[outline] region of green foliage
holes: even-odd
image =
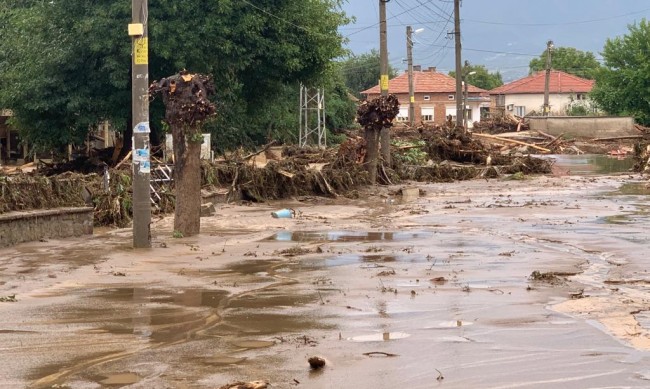
[[[629,31],[627,35],[607,40],[602,53],[604,60],[604,66],[595,74],[596,84],[590,96],[597,103],[600,108],[613,115],[631,115],[640,123],[644,125],[650,125],[650,23],[644,18],[640,23],[628,26]]]
[[[487,90],[494,89],[504,84],[500,72],[490,73],[484,65],[470,65],[463,68],[466,75],[466,81],[471,85]],[[450,71],[449,75],[455,78],[455,71]],[[476,74],[468,74],[472,72]]]
[[[577,100],[571,95],[570,101],[567,107],[566,112],[566,116],[586,116],[593,115],[597,114],[597,109],[592,101]]]
[[[174,230],[172,236],[174,238],[175,238],[179,239],[184,237],[183,235],[180,231]]]
[[[373,49],[371,52],[356,56],[352,56],[340,63],[341,65],[345,84],[352,93],[357,97],[361,97],[360,92],[379,84],[380,74],[380,57],[379,52]],[[393,78],[398,74],[389,64],[389,78]]]
[[[332,60],[345,54],[337,27],[349,21],[340,10],[341,0],[293,0],[244,2],[233,0],[210,1],[192,0],[160,0],[149,4],[149,61],[150,81],[168,76],[182,69],[214,75],[217,92],[218,119],[209,129],[232,144],[260,143],[267,135],[289,138],[297,131],[298,82],[316,86],[325,84],[331,74]],[[0,106],[14,110],[14,121],[21,134],[30,144],[48,148],[83,140],[89,128],[100,121],[109,119],[115,128],[125,130],[130,120],[130,77],[131,43],[126,33],[126,26],[131,20],[131,4],[127,1],[98,2],[89,0],[43,1],[7,1],[0,5],[0,95]],[[152,136],[161,131],[162,109],[158,101],[151,105]]]
[[[553,70],[558,70],[584,78],[593,79],[596,71],[600,68],[600,64],[595,58],[594,54],[590,52],[586,52],[570,47],[559,47],[552,49],[551,58],[551,65]],[[545,50],[539,57],[531,60],[529,66],[531,74],[542,70],[546,69],[547,51]]]
[[[424,165],[428,161],[429,157],[427,153],[424,149],[426,142],[421,140],[415,141],[394,141],[391,143],[399,149],[394,155],[396,159],[404,164],[411,165]],[[399,150],[400,147],[409,147],[404,149]]]

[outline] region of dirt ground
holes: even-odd
[[[247,206],[223,205],[214,217],[203,218],[201,236],[173,239],[170,218],[155,220],[152,250],[132,250],[130,229],[96,231],[94,237],[30,243],[0,250],[0,297],[10,301],[0,302],[0,388],[217,388],[231,381],[267,380],[276,388],[650,388],[650,303],[648,266],[650,190],[639,175],[573,176],[564,172],[562,177],[540,177],[523,180],[478,180],[458,183],[421,185],[404,197],[395,194],[400,187],[371,188],[358,200],[303,197],[289,201]],[[294,208],[299,216],[293,219],[274,219],[270,212],[285,207]],[[311,371],[306,360],[313,355],[326,359],[326,367]]]

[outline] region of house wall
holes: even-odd
[[[524,106],[525,110],[524,115],[534,111],[538,113],[542,112],[544,100],[544,94],[509,94],[505,96],[505,105],[506,107],[511,104],[514,106]],[[550,114],[556,116],[561,115],[565,115],[572,98],[575,98],[575,93],[567,93],[565,94],[549,94]],[[491,98],[491,103],[493,107],[496,107],[496,96],[492,95]],[[512,114],[516,114],[514,107],[512,111],[505,111]]]
[[[454,116],[456,107],[455,93],[415,93],[415,123],[418,124],[422,122],[422,107],[430,107],[434,108],[434,117],[432,122],[427,122],[441,125],[445,123],[448,107],[453,107]],[[467,103],[472,110],[472,119],[468,121],[468,127],[472,127],[474,121],[480,121],[480,102],[471,101]],[[409,107],[409,95],[406,93],[395,94],[400,102],[400,107]],[[371,100],[379,97],[381,95],[375,94],[369,94],[366,99]],[[476,97],[479,95],[470,93],[468,97]],[[430,100],[424,100],[424,96],[429,96]],[[450,95],[455,97],[449,100]],[[399,123],[408,124],[408,121]]]
[[[557,116],[553,117],[529,117],[530,130],[539,130],[554,136],[558,136],[562,134],[567,137],[580,138],[590,138],[611,137],[629,135],[638,135],[638,131],[634,129],[634,119],[631,117],[592,117],[570,116]]]

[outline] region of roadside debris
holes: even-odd
[[[0,296],[0,302],[17,302],[16,295],[14,294],[15,295]]]
[[[219,389],[265,389],[269,387],[269,381],[252,381],[247,383],[242,381],[237,381],[239,382],[235,382],[221,386]]]
[[[287,209],[282,209],[277,211],[271,212],[272,217],[275,218],[295,218],[296,213],[294,209],[290,208],[285,208]]]
[[[322,358],[317,356],[313,356],[308,359],[308,362],[310,366],[310,368],[315,370],[323,368],[326,364],[326,360]]]

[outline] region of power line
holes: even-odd
[[[373,23],[375,24],[368,25],[368,26],[351,33],[345,36],[346,38],[365,30],[375,27],[379,25],[379,23]],[[392,18],[395,18],[409,12],[418,8],[422,6],[422,4],[420,4],[398,14],[394,15],[393,15],[388,19]],[[433,1],[434,0],[429,0],[429,2]],[[241,0],[244,1],[246,0]]]
[[[650,11],[650,7],[642,10],[630,12],[625,14],[603,18],[571,22],[553,23],[523,23],[501,22],[495,22],[478,20],[468,19],[463,19],[463,21],[484,24],[497,25],[520,26],[554,26],[573,25],[582,24],[605,21],[619,18],[642,13],[645,12]]]

